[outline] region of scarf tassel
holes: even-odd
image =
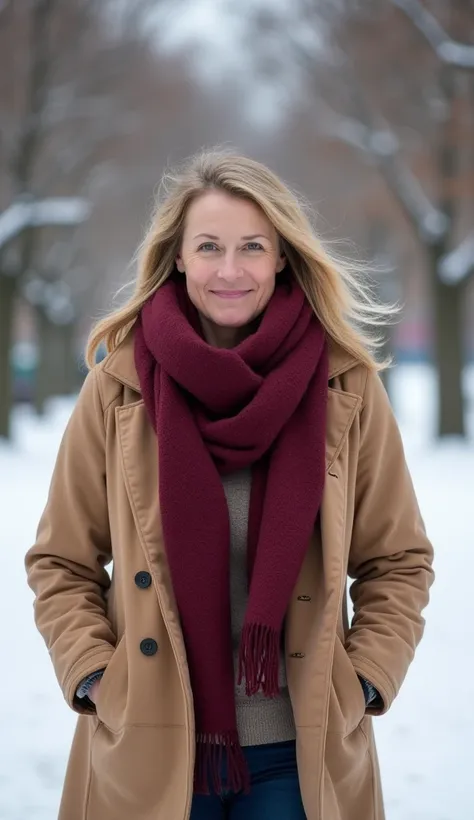
[[[250,790],[250,779],[247,764],[235,730],[221,734],[198,734],[196,740],[196,763],[194,781],[194,794],[210,795],[210,782],[214,793],[221,794],[226,791],[237,793],[241,791],[248,794]]]
[[[280,632],[266,625],[256,623],[244,625],[242,632],[239,655],[239,669],[238,684],[245,680],[247,697],[254,695],[261,689],[266,697],[276,697],[279,693],[279,683],[278,678],[280,650]]]

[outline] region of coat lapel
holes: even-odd
[[[333,468],[346,439],[353,421],[357,413],[362,402],[361,397],[350,394],[338,389],[333,388],[329,388],[328,393],[327,416],[326,443],[326,471],[329,472]]]
[[[162,522],[159,503],[159,466],[157,441],[143,402],[140,398],[137,402],[116,408],[116,424],[122,462],[123,475],[130,506],[148,567],[153,579],[162,615],[167,627],[174,650],[185,668],[186,655],[170,573],[163,540]]]
[[[362,404],[362,398],[336,389],[329,389],[327,438],[326,443],[326,477],[320,512],[320,546],[323,570],[326,600],[337,602],[337,610],[338,630],[342,631],[341,604],[345,590],[346,575],[344,571],[347,512],[347,486],[350,469],[348,461],[348,449],[345,445],[355,418]],[[332,613],[328,612],[328,624],[332,624]]]
[[[346,512],[347,454],[344,445],[361,403],[360,398],[340,390],[330,389],[329,393],[327,441],[326,446],[326,476],[320,511],[310,547],[307,552],[300,572],[290,606],[288,622],[288,640],[293,652],[306,651],[307,645],[313,643],[315,624],[318,629],[317,642],[322,652],[325,644],[328,654],[333,644],[334,610],[340,610],[345,576],[343,572]],[[298,692],[300,683],[297,673],[297,666],[291,683]],[[342,619],[338,619],[338,628],[342,629]],[[328,667],[321,665],[323,670]]]

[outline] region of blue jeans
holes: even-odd
[[[195,795],[193,799],[190,820],[268,820],[305,820],[306,816],[303,808],[297,770],[295,741],[265,745],[242,747],[250,771],[251,787],[249,794],[234,793],[203,795]]]

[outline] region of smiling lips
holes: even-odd
[[[235,290],[215,290],[211,292],[217,296],[226,299],[235,299],[242,298],[250,292],[249,290],[243,290],[239,291]]]

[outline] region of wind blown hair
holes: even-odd
[[[124,305],[98,322],[91,332],[86,349],[86,362],[89,367],[94,367],[98,348],[103,346],[108,354],[115,349],[131,328],[144,304],[175,270],[175,259],[180,250],[187,211],[191,202],[207,191],[216,190],[251,201],[260,207],[276,230],[289,265],[315,313],[332,339],[372,370],[380,371],[390,366],[390,357],[378,362],[375,353],[384,344],[381,331],[400,310],[399,306],[380,303],[367,279],[367,266],[356,261],[343,259],[326,248],[313,227],[311,206],[302,196],[295,193],[271,170],[259,162],[226,149],[218,148],[201,151],[176,168],[164,171],[148,230],[134,257],[137,271],[132,295]]]

